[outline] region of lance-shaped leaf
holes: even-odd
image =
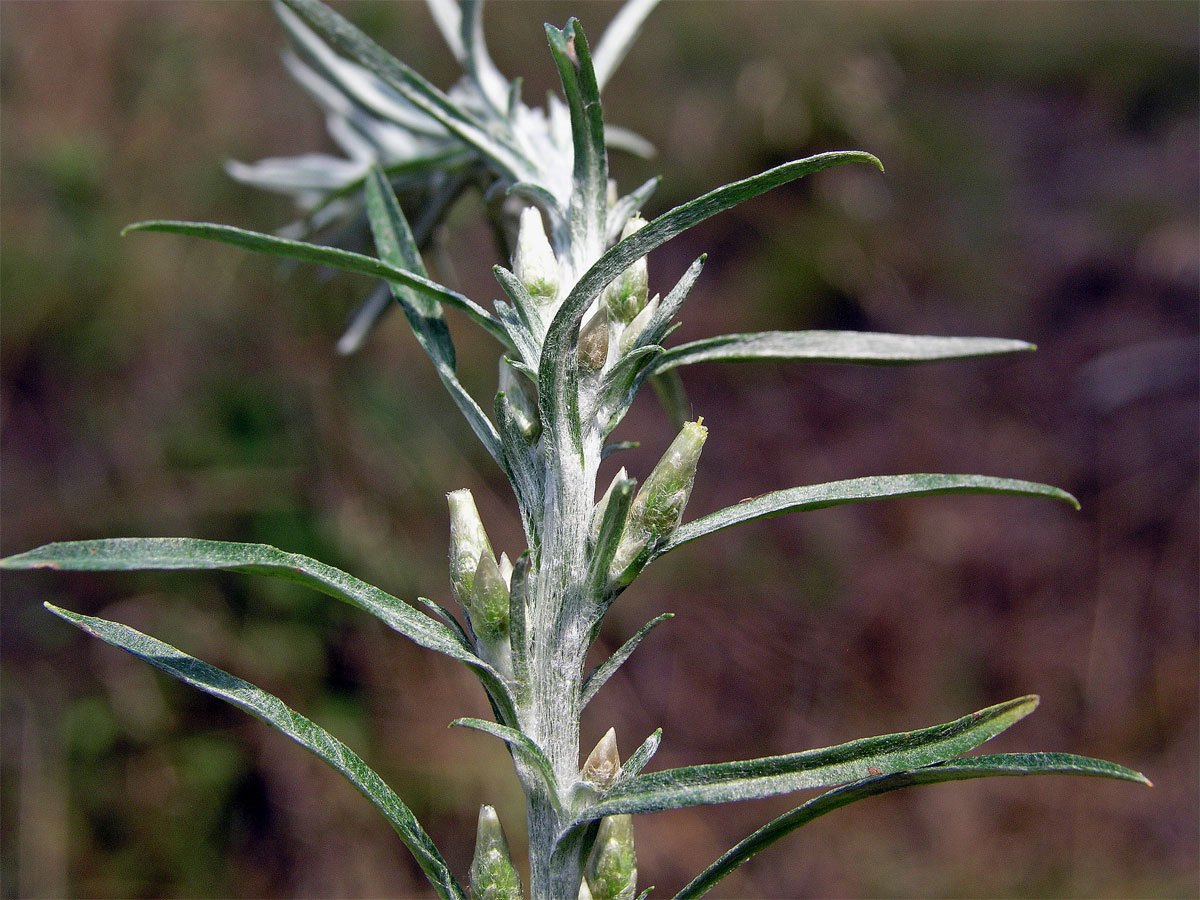
[[[601,799],[578,815],[573,825],[604,816],[631,813],[645,813],[677,808],[759,798],[808,789],[829,787],[879,774],[887,774],[934,764],[965,753],[1012,726],[1035,709],[1039,698],[1030,695],[993,706],[949,723],[916,731],[862,739],[833,747],[747,761],[693,766],[645,774],[620,782]]]
[[[595,412],[590,408],[584,414],[588,416],[595,415],[601,426],[601,431],[606,436],[611,433],[625,416],[642,384],[652,370],[654,361],[664,352],[660,345],[648,344],[628,351],[606,372],[596,391]]]
[[[515,343],[522,362],[536,370],[540,348],[534,339],[534,333],[540,338],[543,333],[543,326],[537,302],[513,272],[501,266],[497,265],[492,268],[496,279],[512,302],[524,328],[527,338]],[[510,333],[513,327],[509,326]]]
[[[516,561],[510,580],[510,641],[516,690],[519,696],[527,690],[529,681],[528,664],[528,641],[526,623],[528,599],[532,591],[531,556],[527,549]]]
[[[672,289],[660,303],[653,316],[637,339],[634,346],[640,346],[661,343],[670,331],[672,321],[686,299],[699,276],[707,259],[707,254],[701,254],[688,268]]]
[[[457,308],[495,337],[506,346],[510,346],[505,329],[491,314],[462,294],[406,270],[370,256],[339,249],[213,223],[159,220],[152,220],[135,223],[125,227],[121,233],[145,231],[195,237],[227,244],[248,250],[321,265],[357,274],[379,278],[404,285],[436,301]]]
[[[389,283],[383,283],[366,299],[352,315],[350,321],[336,346],[339,354],[348,355],[357,351],[380,318],[390,309],[393,300]],[[424,204],[412,226],[412,235],[418,250],[425,248],[435,227],[441,222],[447,209],[461,193],[467,181],[461,176],[454,176],[446,180]],[[390,184],[395,185],[394,165],[382,169]],[[355,186],[355,190],[361,190],[365,175]]]
[[[396,90],[413,105],[443,125],[447,130],[478,150],[501,175],[512,181],[526,180],[532,174],[533,166],[505,140],[489,133],[484,126],[425,79],[386,51],[340,15],[316,0],[281,0],[318,32],[333,46],[371,71]]]
[[[636,449],[641,446],[639,441],[620,441],[605,445],[602,451],[601,459],[603,460],[615,453],[628,450]]]
[[[718,188],[662,214],[603,254],[579,280],[563,302],[548,330],[539,365],[540,396],[544,397],[543,424],[552,441],[564,449],[578,443],[579,409],[570,405],[570,399],[576,392],[572,382],[577,376],[574,366],[570,365],[582,318],[588,307],[608,284],[638,259],[685,230],[724,210],[781,185],[813,173],[848,163],[867,163],[883,168],[877,158],[862,151],[840,151],[827,153],[783,164],[754,176]]]
[[[502,740],[517,752],[526,756],[542,775],[551,797],[557,798],[557,783],[551,763],[542,750],[527,736],[516,729],[478,718],[464,717],[450,723],[450,727],[465,727],[480,731]]]
[[[170,645],[121,624],[75,613],[46,604],[48,610],[92,635],[149,663],[197,689],[227,701],[277,729],[344,775],[388,820],[414,856],[440,897],[464,900],[466,896],[438,850],[406,805],[361,758],[325,730],[287,706],[276,697],[239,678],[188,655]]]
[[[571,18],[563,30],[547,24],[546,33],[562,82],[570,116],[574,155],[572,190],[568,215],[572,252],[580,259],[593,259],[603,251],[606,237],[608,167],[599,91],[586,38],[577,19]]]
[[[518,503],[529,546],[536,546],[540,540],[542,510],[543,472],[534,452],[518,422],[511,402],[504,392],[498,392],[495,397],[494,404],[495,414],[500,425],[501,464],[513,487]]]
[[[448,627],[421,613],[403,601],[344,572],[300,554],[287,553],[269,545],[212,541],[186,538],[120,538],[50,544],[0,560],[2,569],[45,569],[69,571],[184,571],[217,570],[263,575],[298,582],[372,614],[419,645],[444,654],[469,665],[502,711],[506,721],[517,721],[503,678],[489,665],[464,647]]]
[[[922,336],[842,331],[771,331],[757,333],[721,335],[670,348],[654,365],[654,371],[663,372],[680,366],[709,361],[794,360],[814,362],[876,364],[882,365],[960,359],[1034,350],[1034,345],[1018,340],[991,338]]]
[[[457,639],[463,648],[474,655],[474,648],[471,640],[462,626],[450,611],[439,603],[428,598],[418,597],[417,602],[424,606],[448,627]]]
[[[599,665],[587,676],[581,688],[581,708],[586,706],[599,690],[629,657],[645,637],[659,624],[673,617],[674,613],[664,613],[651,620],[629,639],[607,660]],[[611,555],[607,562],[611,563]]]
[[[913,786],[986,777],[1060,774],[1109,778],[1150,785],[1149,781],[1140,773],[1106,761],[1063,753],[1015,753],[983,756],[953,760],[914,770],[873,777],[831,790],[768,823],[730,849],[681,890],[674,900],[689,900],[700,897],[736,868],[783,837],[823,815],[862,799]]]
[[[494,303],[497,317],[505,329],[510,343],[516,350],[518,357],[515,361],[519,363],[526,369],[531,369],[536,366],[538,354],[538,348],[533,336],[521,314],[511,305],[497,299]]]
[[[501,462],[501,443],[495,427],[464,388],[457,377],[455,351],[440,305],[435,301],[406,286],[392,283],[392,292],[403,310],[418,341],[433,362],[439,378],[477,437],[495,461]],[[378,168],[372,168],[365,183],[365,196],[368,219],[380,258],[389,264],[411,272],[423,278],[427,275],[423,262],[399,203],[387,179]]]
[[[637,777],[654,756],[661,742],[663,732],[660,727],[648,736],[641,746],[629,757],[622,768],[622,777],[628,778]]]
[[[603,509],[591,557],[586,585],[586,593],[592,607],[589,611],[593,631],[598,628],[600,621],[612,598],[606,596],[609,578],[609,571],[621,541],[637,482],[630,478],[622,478],[619,473],[602,499]]]
[[[887,476],[871,476],[771,492],[739,503],[679,526],[655,552],[657,557],[684,544],[725,528],[751,521],[795,511],[806,511],[844,504],[898,497],[946,494],[1005,494],[1049,498],[1066,502],[1079,509],[1078,500],[1059,488],[1039,483],[977,475],[935,474],[910,474]]]

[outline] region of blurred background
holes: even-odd
[[[1145,771],[1156,788],[1058,778],[946,785],[882,797],[823,818],[746,865],[714,897],[1195,897],[1197,893],[1197,414],[1198,156],[1196,5],[1188,3],[688,3],[663,4],[608,89],[605,118],[646,135],[660,150],[656,160],[613,159],[622,188],[665,174],[649,213],[781,161],[829,149],[869,149],[887,164],[885,177],[863,166],[822,173],[723,214],[650,255],[652,290],[666,290],[697,254],[711,254],[676,339],[771,328],[829,328],[1020,337],[1039,344],[1037,355],[894,370],[744,363],[683,369],[693,408],[711,428],[688,517],[779,487],[879,473],[976,472],[1051,482],[1077,494],[1084,510],[1017,498],[926,498],[820,511],[744,526],[662,559],[618,602],[599,641],[598,659],[661,611],[675,612],[588,708],[585,744],[614,724],[624,756],[658,725],[666,730],[656,767],[776,754],[931,724],[1028,692],[1042,694],[1041,711],[995,742],[995,750],[1060,749],[1112,759]],[[522,549],[509,488],[454,411],[400,316],[389,317],[356,357],[333,353],[345,318],[373,286],[182,238],[117,233],[138,218],[187,218],[272,230],[292,220],[288,202],[232,183],[222,163],[329,148],[320,115],[278,62],[283,35],[267,4],[6,2],[1,7],[3,554],[51,541],[122,535],[177,535],[262,542],[313,555],[409,599],[423,593],[447,603],[445,491],[470,486],[498,549]],[[388,824],[330,769],[257,721],[69,628],[40,609],[44,600],[127,623],[271,690],[355,748],[410,804],[459,873],[467,871],[478,804],[496,804],[519,857],[524,851],[522,801],[500,742],[444,725],[488,708],[468,671],[410,644],[367,616],[298,587],[237,575],[96,576],[29,572],[4,577],[0,881],[4,897],[405,897],[431,894]],[[641,881],[664,895],[794,800],[775,800],[646,816],[637,820]],[[540,24],[578,15],[594,41],[617,7],[608,3],[493,3],[486,12],[493,55],[505,74],[524,74],[530,102],[557,85]],[[444,88],[458,76],[422,3],[343,6],[365,30]],[[470,199],[451,217],[435,274],[480,301],[496,298],[490,243]],[[642,398],[618,434],[644,443],[621,461],[642,479],[672,433],[650,395]],[[494,391],[496,347],[450,312],[466,385],[480,398]]]

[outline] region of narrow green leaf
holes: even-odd
[[[605,374],[596,392],[595,411],[588,410],[587,417],[596,416],[601,423],[603,435],[609,435],[625,416],[642,384],[652,369],[655,361],[664,351],[660,345],[648,344],[628,350]]]
[[[536,371],[539,358],[539,348],[533,337],[534,333],[542,335],[542,327],[540,315],[536,302],[525,287],[512,271],[497,264],[493,269],[494,276],[514,306],[529,338],[515,343],[522,362]]]
[[[502,454],[500,438],[491,422],[461,384],[455,371],[456,361],[454,348],[440,305],[435,301],[405,286],[393,282],[391,291],[403,310],[418,341],[434,363],[439,378],[477,437],[494,460],[500,463]],[[378,168],[373,168],[365,181],[365,198],[368,219],[380,258],[386,263],[411,272],[423,278],[427,274],[406,219],[388,180]]]
[[[1010,727],[1035,709],[1038,699],[1033,695],[1002,703],[952,722],[916,731],[862,739],[833,747],[762,759],[686,767],[645,774],[618,783],[599,802],[581,812],[573,824],[608,815],[651,812],[684,807],[759,798],[813,788],[828,787],[876,775],[917,768],[950,759],[974,748]]]
[[[436,601],[423,597],[418,597],[417,602],[424,606],[446,625],[458,640],[461,646],[468,652],[474,655],[474,647],[469,636],[458,621],[449,610]]]
[[[351,316],[349,323],[336,345],[337,352],[341,355],[350,355],[361,347],[367,336],[380,319],[392,306],[393,298],[389,283],[379,285]],[[434,229],[442,221],[447,210],[461,194],[466,184],[466,179],[460,175],[454,175],[443,182],[423,204],[417,218],[412,224],[412,236],[419,250],[425,248]],[[387,166],[383,170],[394,189],[397,183],[394,173],[396,166]],[[361,191],[365,176],[354,185],[355,191]],[[308,216],[310,223],[316,210]]]
[[[1005,339],[920,336],[840,331],[773,331],[759,333],[722,335],[670,348],[654,366],[656,372],[666,371],[680,366],[712,361],[771,360],[794,360],[833,363],[900,364],[959,359],[1034,350],[1035,346],[1022,341]]]
[[[387,52],[339,14],[316,0],[281,0],[284,4],[308,23],[334,47],[353,59],[392,86],[413,105],[443,125],[447,130],[478,150],[502,176],[512,181],[526,180],[532,173],[532,165],[505,140],[489,133],[483,125],[421,76]]]
[[[539,365],[541,396],[551,398],[543,411],[543,424],[553,440],[565,448],[579,427],[578,411],[564,406],[575,393],[573,379],[577,380],[577,373],[569,363],[573,357],[582,318],[587,308],[607,285],[637,260],[683,231],[722,211],[778,186],[819,171],[844,164],[860,162],[883,167],[873,155],[859,151],[843,151],[822,154],[784,164],[743,180],[722,186],[661,215],[604,253],[582,276],[564,300],[548,330]]]
[[[775,819],[737,844],[708,867],[676,895],[675,900],[692,900],[703,895],[733,870],[783,837],[823,815],[862,799],[913,786],[985,777],[1059,774],[1102,777],[1131,781],[1149,786],[1150,782],[1140,773],[1105,761],[1062,753],[1025,753],[992,755],[952,760],[919,769],[872,777],[834,789]]]
[[[312,263],[402,284],[436,301],[459,309],[506,346],[508,342],[505,330],[491,314],[463,295],[404,269],[362,254],[213,223],[157,220],[134,223],[125,227],[121,233],[145,231],[195,237],[227,244],[251,251]]]
[[[1079,509],[1078,501],[1069,493],[1045,484],[979,475],[911,474],[887,476],[871,476],[771,492],[738,503],[680,526],[654,554],[659,556],[684,544],[720,530],[750,521],[794,511],[807,511],[844,504],[887,498],[944,494],[1004,494],[1050,498],[1066,502]]]
[[[376,164],[368,170],[363,186],[368,218],[380,260],[390,265],[426,279],[428,274],[415,239],[390,182],[384,172]],[[436,336],[438,340],[436,349],[453,364],[454,351],[444,331],[444,320],[439,302],[406,288],[406,294],[414,294],[408,302],[422,317],[442,323],[442,329]]]
[[[606,682],[629,657],[651,630],[663,622],[673,617],[674,613],[664,613],[651,620],[629,639],[607,660],[591,672],[584,681],[581,690],[581,708],[585,707]],[[608,562],[611,564],[611,555]]]
[[[526,549],[514,564],[510,585],[510,615],[509,632],[514,676],[517,692],[524,692],[529,685],[528,658],[528,644],[526,620],[528,599],[531,586],[531,553]]]
[[[619,441],[605,445],[602,451],[601,458],[603,461],[613,454],[619,452],[638,448],[640,445],[640,441]]]
[[[379,256],[382,261],[424,278],[428,275],[407,221],[390,184],[378,167],[371,167],[364,183],[364,197],[368,220]],[[440,375],[448,375],[451,382],[445,385],[454,394],[456,358],[455,350],[439,303],[405,286],[392,283],[392,292],[406,315],[416,337],[433,361]]]
[[[460,726],[477,730],[498,738],[514,748],[516,752],[524,754],[531,763],[535,765],[544,778],[550,797],[557,797],[557,782],[551,763],[542,750],[526,735],[516,729],[478,718],[464,717],[450,723],[450,727]]]
[[[662,343],[670,330],[672,322],[699,277],[707,258],[707,254],[702,254],[691,264],[672,289],[660,303],[653,317],[637,340],[635,346]]]
[[[542,508],[542,499],[544,491],[543,469],[517,421],[510,402],[504,392],[498,392],[495,397],[494,404],[495,414],[500,426],[500,461],[516,495],[529,546],[536,546],[540,539]]]
[[[590,626],[595,629],[612,599],[606,596],[609,577],[609,569],[619,546],[636,486],[635,479],[623,478],[614,482],[609,493],[590,560],[586,586],[586,596],[590,599],[591,607],[589,612]]]
[[[511,305],[498,300],[493,302],[497,317],[505,329],[511,345],[515,347],[518,356],[518,360],[528,371],[536,366],[538,357],[538,348],[526,322],[518,311]]]
[[[663,732],[660,727],[648,736],[641,746],[632,754],[622,767],[622,777],[632,778],[638,776],[655,754],[661,742]]]
[[[589,260],[597,257],[604,251],[606,232],[608,170],[603,120],[598,88],[587,41],[578,20],[572,17],[563,31],[546,24],[548,41],[560,75],[570,115],[574,154],[572,193],[568,214],[572,251],[581,259]]]
[[[48,610],[86,632],[149,663],[197,689],[227,701],[275,728],[340,772],[386,817],[415,858],[440,897],[465,900],[466,895],[436,847],[406,805],[361,758],[333,736],[307,718],[292,710],[276,697],[239,678],[188,655],[174,647],[121,624],[75,613],[46,604]]]
[[[300,554],[287,553],[269,545],[212,541],[184,538],[119,538],[50,544],[0,560],[0,568],[12,570],[45,569],[68,571],[131,571],[218,570],[263,575],[298,582],[372,614],[419,645],[457,659],[472,669],[502,710],[506,721],[517,721],[504,680],[490,665],[465,649],[449,628],[421,613],[403,601],[344,572]]]

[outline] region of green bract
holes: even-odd
[[[636,897],[635,814],[820,789],[824,792],[753,833],[697,876],[678,896],[695,897],[770,844],[822,814],[860,799],[911,785],[995,775],[1066,773],[1147,782],[1142,775],[1111,763],[1056,753],[962,757],[1033,711],[1037,697],[1015,699],[933,727],[765,758],[644,772],[663,738],[657,729],[621,764],[613,730],[580,762],[580,715],[587,703],[668,613],[653,619],[589,674],[583,662],[610,605],[655,558],[709,534],[759,518],[847,503],[948,493],[1009,494],[1076,502],[1068,493],[1048,485],[988,476],[947,474],[890,475],[779,489],[684,523],[684,515],[708,432],[701,422],[682,421],[688,406],[676,369],[695,363],[761,359],[860,364],[902,364],[1028,351],[1032,346],[1016,340],[808,331],[718,335],[681,345],[667,344],[677,314],[701,272],[703,256],[659,296],[648,254],[685,230],[762,192],[839,165],[880,163],[864,151],[832,152],[784,163],[643,219],[656,179],[622,196],[609,179],[607,148],[645,149],[639,138],[605,124],[598,93],[632,42],[654,0],[630,0],[593,51],[578,21],[545,30],[565,95],[532,110],[487,55],[479,0],[429,0],[435,18],[466,75],[452,91],[442,92],[316,0],[284,0],[277,10],[295,46],[287,65],[321,104],[351,158],[305,156],[231,167],[240,180],[294,195],[304,215],[293,236],[364,215],[374,244],[373,254],[207,223],[149,221],[126,229],[192,236],[360,274],[378,283],[339,346],[354,349],[393,297],[460,413],[512,485],[527,545],[514,561],[494,551],[468,489],[449,493],[449,584],[465,620],[426,600],[430,614],[327,565],[271,547],[185,539],[115,539],[49,545],[3,560],[4,569],[121,570],[223,570],[295,580],[375,615],[415,643],[463,662],[479,677],[496,718],[455,721],[506,743],[527,801],[529,880],[523,887],[495,810],[482,807],[469,881],[473,897],[559,900]],[[462,898],[465,892],[411,812],[357,756],[311,722],[257,688],[128,627],[50,607],[61,618],[264,720],[334,766],[386,815],[441,897]],[[493,270],[505,298],[487,307],[430,279],[420,249],[459,193],[481,187],[498,233],[515,237],[513,256]],[[602,458],[631,445],[605,442],[649,380],[680,432],[641,484],[622,468],[597,501],[597,472]],[[497,341],[498,389],[490,402],[478,402],[462,386],[444,306],[455,308]]]

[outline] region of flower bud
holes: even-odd
[[[476,572],[481,557],[486,556],[494,560],[494,555],[472,496],[469,489],[460,489],[447,494],[450,516],[450,542],[449,561],[451,581],[454,597],[461,607],[468,610],[472,597]]]
[[[578,348],[578,357],[581,368],[588,372],[596,372],[603,368],[607,358],[609,339],[608,314],[601,308],[581,329]]]
[[[501,356],[499,364],[498,390],[504,393],[517,425],[526,439],[532,443],[540,435],[541,429],[536,390],[528,378],[520,374],[511,364],[506,356]]]
[[[698,460],[707,436],[707,430],[700,421],[686,423],[653,470],[635,499],[634,504],[644,527],[656,538],[664,538],[680,524],[683,511],[692,490]]]
[[[633,344],[646,328],[657,312],[660,301],[660,297],[657,293],[625,328],[622,333],[619,344],[619,355],[623,355]]]
[[[470,893],[473,900],[521,900],[523,894],[519,876],[512,861],[507,840],[494,808],[485,804],[481,808],[478,820],[476,848],[469,873]]]
[[[617,579],[647,549],[659,545],[680,524],[683,512],[692,490],[697,463],[708,434],[701,420],[686,423],[646,480],[632,502],[624,533],[609,574]]]
[[[504,580],[506,586],[511,589],[511,583],[514,566],[505,552],[502,552],[498,562],[498,566],[500,573]]]
[[[509,621],[509,589],[494,557],[489,553],[484,553],[480,556],[474,576],[472,593],[467,610],[475,633],[483,642],[491,643],[508,633]]]
[[[605,791],[614,784],[621,772],[621,764],[617,748],[614,728],[610,728],[603,736],[585,761],[581,774],[583,780],[588,782],[600,791]]]
[[[629,323],[646,305],[648,294],[648,270],[646,258],[641,257],[615,279],[607,288],[604,296],[609,315],[614,322]],[[622,240],[628,238],[647,224],[640,216],[634,215],[626,222],[621,235]]]
[[[586,868],[586,879],[594,900],[633,900],[636,894],[637,869],[632,820],[630,815],[607,816],[601,820],[594,846]]]
[[[547,237],[542,222],[541,215],[535,207],[526,207],[521,211],[516,250],[513,257],[513,273],[539,305],[544,305],[556,299],[560,285],[560,275],[558,261]]]

